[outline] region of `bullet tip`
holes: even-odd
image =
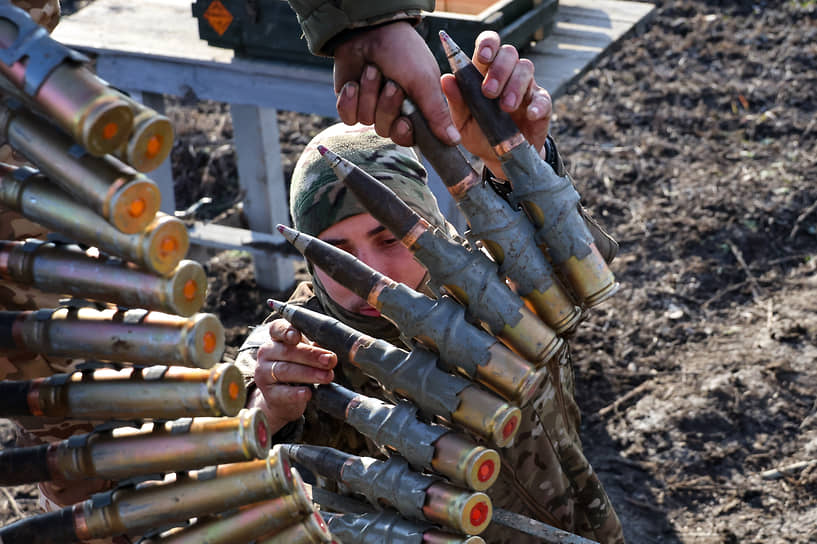
[[[286,304],[271,298],[266,300],[268,307],[274,311],[279,311],[287,306],[286,305]]]

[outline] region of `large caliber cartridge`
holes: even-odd
[[[136,264],[143,268],[161,275],[170,275],[185,255],[189,247],[189,236],[185,226],[180,220],[158,211],[153,220],[142,232],[131,234],[121,232],[91,210],[75,200],[69,195],[32,169],[25,167],[16,168],[0,164],[0,203],[20,213],[30,219],[81,243],[96,247],[105,252]]]
[[[168,118],[141,104],[131,103],[135,113],[133,128],[126,142],[114,152],[117,157],[140,172],[151,172],[160,166],[168,156],[172,148],[174,136],[172,124]]]
[[[505,398],[523,406],[527,404],[548,374],[546,367],[537,371],[535,367],[500,344],[496,338],[465,320],[465,308],[447,296],[432,299],[381,274],[350,254],[330,244],[279,224],[277,229],[314,265],[321,269],[336,281],[362,298],[393,322],[405,337],[416,339],[438,352],[441,369],[450,372],[460,372],[493,390]]]
[[[5,1],[0,7],[0,75],[12,84],[6,86],[17,90],[20,98],[33,103],[91,153],[97,156],[112,152],[126,141],[132,127],[134,114],[130,106],[132,101],[97,77],[83,65],[88,59],[55,41],[22,10]]]
[[[141,232],[153,219],[160,207],[161,194],[156,183],[111,156],[95,157],[76,145],[70,138],[40,118],[21,109],[15,110],[0,106],[0,136],[14,149],[23,155],[45,175],[78,201],[84,204],[123,233],[130,234]]]
[[[445,32],[441,30],[440,37],[462,94],[474,117],[502,163],[503,171],[511,183],[512,190],[509,196],[512,205],[523,208],[535,227],[537,243],[546,247],[549,258],[563,275],[578,298],[585,306],[594,306],[613,295],[618,290],[618,284],[597,248],[592,235],[579,212],[580,196],[567,176],[559,176],[527,141],[508,114],[499,109],[497,98],[490,100],[482,94],[481,85],[483,78],[476,67]]]
[[[345,544],[486,544],[480,536],[465,536],[446,533],[428,524],[406,519],[395,512],[387,510],[377,512],[358,514],[345,514],[325,512],[321,511],[321,515],[326,521],[332,534]]]
[[[35,287],[43,291],[116,304],[124,307],[149,309],[189,317],[199,310],[203,304],[206,292],[206,276],[203,268],[197,261],[182,260],[169,277],[162,277],[111,259],[92,257],[72,246],[59,245],[31,239],[25,242],[0,242],[0,277]]]
[[[56,542],[73,542],[104,538],[127,533],[138,534],[144,531],[195,517],[218,513],[240,506],[291,493],[295,483],[288,460],[278,447],[274,447],[265,459],[240,463],[227,464],[191,472],[175,481],[159,483],[146,482],[133,487],[122,487],[60,510],[27,518],[0,529],[0,542],[24,542],[28,544],[52,544]]]
[[[325,348],[335,352],[340,360],[359,368],[362,372],[398,394],[410,399],[430,417],[438,416],[461,426],[490,440],[499,447],[509,446],[518,430],[521,414],[519,408],[507,403],[493,394],[477,387],[463,378],[443,372],[438,368],[435,354],[417,345],[410,353],[395,347],[383,340],[379,340],[361,333],[333,318],[299,307],[272,301],[274,309],[297,328]]]
[[[237,512],[225,514],[215,519],[198,522],[168,535],[141,542],[143,544],[228,544],[250,542],[256,540],[261,536],[280,531],[300,522],[305,516],[315,513],[315,509],[307,490],[297,471],[292,471],[293,489],[291,493],[272,499],[240,507]]]
[[[338,177],[370,214],[393,233],[413,253],[415,258],[428,270],[433,284],[449,293],[467,308],[470,315],[483,322],[489,330],[507,345],[538,366],[542,366],[559,351],[563,344],[562,339],[530,310],[516,293],[512,291],[498,274],[497,265],[480,252],[472,251],[448,238],[441,230],[433,227],[400,199],[391,189],[347,160],[319,145],[319,150],[330,164]]]
[[[472,243],[479,241],[499,266],[499,272],[511,280],[520,296],[529,303],[538,316],[560,334],[575,327],[582,313],[563,288],[552,267],[534,241],[534,228],[522,212],[516,210],[485,182],[469,163],[458,147],[445,145],[433,134],[421,113],[409,99],[404,99],[401,110],[412,122],[415,143],[440,176],[468,222],[469,229],[465,234]]]
[[[224,350],[224,329],[218,318],[213,314],[201,313],[188,318],[165,313],[142,310],[95,309],[86,307],[68,308],[42,309],[34,311],[0,312],[0,346],[12,351],[141,364],[166,364],[208,368],[220,361]]]
[[[290,526],[280,531],[277,531],[266,537],[259,538],[256,544],[318,544],[334,542],[332,534],[326,523],[321,516],[319,512],[316,511],[300,522]]]
[[[389,506],[407,517],[440,524],[465,534],[479,534],[486,528],[491,519],[492,505],[488,496],[481,492],[473,492],[459,489],[434,477],[412,471],[406,460],[395,456],[383,461],[368,457],[359,457],[331,448],[306,445],[290,445],[283,446],[291,459],[317,474],[343,484],[351,491],[364,496],[374,506]]]
[[[134,476],[190,470],[218,464],[237,462],[265,457],[270,447],[270,431],[265,417],[259,409],[242,410],[237,417],[185,419],[162,423],[146,423],[140,428],[126,427],[74,436],[66,440],[35,446],[0,450],[0,486],[13,485],[52,480],[74,480],[98,477],[104,479],[119,480]]]
[[[209,370],[180,367],[155,366],[139,369],[131,367],[120,370],[101,369],[86,373],[58,374],[49,377],[23,381],[0,381],[0,417],[44,416],[74,419],[113,420],[170,419],[204,416],[235,416],[246,403],[246,390],[241,373],[235,365],[224,363],[215,366]]]
[[[445,476],[453,482],[478,491],[485,491],[496,481],[500,472],[500,457],[496,451],[477,444],[469,437],[453,432],[445,426],[427,424],[418,420],[415,406],[407,401],[393,406],[375,398],[356,393],[335,383],[316,386],[311,401],[322,411],[347,423],[381,447],[399,453],[417,470],[428,469]]]

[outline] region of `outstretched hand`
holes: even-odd
[[[472,61],[484,76],[482,87],[483,93],[486,97],[499,100],[500,108],[509,114],[526,138],[536,150],[541,152],[548,132],[552,111],[552,104],[550,94],[534,81],[534,64],[528,59],[520,58],[516,48],[510,45],[502,45],[498,33],[486,30],[477,37]],[[482,159],[494,174],[502,176],[501,166],[491,146],[464,101],[453,74],[446,74],[441,77],[442,88],[448,100],[453,119],[462,137],[462,143],[465,148]]]
[[[414,143],[409,121],[400,115],[400,105],[407,95],[422,111],[432,131],[444,142],[452,145],[459,142],[460,136],[456,129],[439,85],[440,72],[436,60],[424,40],[407,21],[398,21],[361,32],[335,47],[334,82],[339,116],[344,123],[352,125],[359,122],[365,125],[374,125],[378,135],[390,138],[400,145],[409,146]]]
[[[276,319],[269,324],[269,332],[271,341],[260,346],[257,355],[257,364],[254,377],[257,387],[248,403],[248,407],[258,407],[266,414],[273,434],[289,422],[294,421],[301,417],[312,394],[308,385],[330,383],[334,377],[333,369],[337,363],[337,356],[331,351],[318,347],[307,339],[285,319]]]

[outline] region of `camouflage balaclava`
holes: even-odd
[[[439,209],[436,199],[427,185],[427,173],[414,152],[378,136],[373,128],[360,125],[351,126],[336,124],[324,130],[311,140],[300,157],[293,171],[290,193],[290,212],[296,229],[315,237],[326,229],[349,217],[367,212],[346,188],[316,149],[319,144],[357,165],[393,190],[403,201],[434,226],[445,228],[446,222]],[[396,328],[384,319],[363,316],[347,311],[332,301],[313,274],[313,284],[316,295],[327,313],[361,331],[376,337],[391,340],[398,336]]]

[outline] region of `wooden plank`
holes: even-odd
[[[637,29],[639,24],[645,24],[655,12],[654,4],[614,0],[598,0],[591,2],[584,0],[560,0],[555,28],[551,35],[537,43],[523,54],[533,60],[537,82],[549,91],[554,100],[563,94],[569,86],[590,69],[622,39]]]

